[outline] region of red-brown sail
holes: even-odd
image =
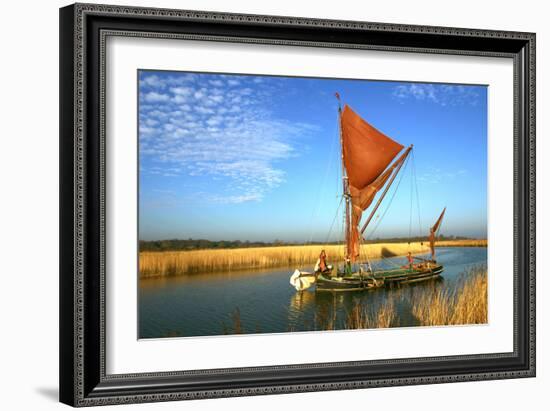
[[[379,131],[369,124],[353,111],[350,107],[346,105],[343,110],[341,120],[343,144],[343,151],[344,161],[350,185],[362,189],[375,181],[404,146],[396,142]]]
[[[387,169],[388,166],[401,150],[403,146],[382,133],[369,124],[353,111],[350,107],[346,105],[341,115],[341,123],[343,160],[348,180],[349,192],[352,204],[351,227],[347,247],[347,254],[351,261],[355,261],[359,254],[359,235],[358,226],[363,212],[372,202],[376,194],[386,183],[400,160]]]
[[[432,260],[436,259],[435,258],[435,241],[437,233],[439,229],[445,213],[446,209],[446,207],[445,207],[439,217],[435,224],[430,229],[430,231],[428,239],[430,244],[431,256]]]

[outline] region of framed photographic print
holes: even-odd
[[[60,9],[60,147],[61,153],[60,398],[63,403],[80,406],[527,377],[535,376],[535,34],[527,33],[81,4]]]

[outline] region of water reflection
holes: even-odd
[[[443,278],[423,283],[415,283],[392,289],[381,289],[353,292],[316,292],[312,289],[297,293],[288,282],[292,269],[255,270],[201,274],[169,278],[140,281],[139,296],[139,338],[155,338],[172,335],[188,336],[218,335],[235,330],[235,311],[239,312],[239,327],[242,333],[268,333],[338,329],[346,328],[347,316],[359,305],[369,313],[374,313],[386,304],[393,303],[397,316],[390,326],[412,326],[417,325],[411,309],[411,301],[434,289],[452,289],[461,281],[459,274],[469,267],[486,263],[486,248],[470,248],[454,249],[438,249],[438,258],[445,266]],[[400,263],[402,258],[397,257],[392,261],[379,261],[378,266]]]
[[[378,311],[384,304],[392,306],[396,314],[391,326],[400,326],[404,327],[417,325],[417,321],[412,313],[412,301],[423,293],[427,292],[431,293],[435,290],[445,287],[445,281],[442,277],[420,283],[361,291],[333,292],[317,292],[309,290],[294,293],[290,296],[288,312],[289,328],[293,330],[328,330],[349,328],[350,317],[357,306],[364,308],[364,312],[371,317],[375,317]]]

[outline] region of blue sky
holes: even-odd
[[[145,240],[183,238],[264,241],[335,241],[342,236],[342,217],[337,215],[341,192],[341,167],[335,92],[363,118],[384,133],[406,146],[414,144],[414,154],[403,168],[366,233],[370,238],[424,234],[445,205],[447,212],[441,234],[486,237],[487,215],[487,90],[486,86],[260,76],[230,75],[139,70],[139,238]]]

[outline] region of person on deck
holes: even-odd
[[[352,275],[352,269],[351,262],[349,258],[350,257],[346,257],[345,260],[345,264],[344,271],[345,275]]]
[[[325,272],[327,269],[326,258],[326,254],[325,250],[322,250],[319,259],[319,268],[321,272]]]
[[[332,268],[331,266],[327,264],[326,260],[327,258],[325,250],[322,250],[318,259],[315,265],[315,272],[320,272],[322,273],[330,271]]]
[[[373,269],[371,264],[369,260],[368,259],[366,263],[367,267],[367,271],[369,274],[373,274]]]
[[[408,252],[407,258],[408,264],[409,269],[412,270],[413,268],[413,260],[414,260],[412,255],[411,252]]]

